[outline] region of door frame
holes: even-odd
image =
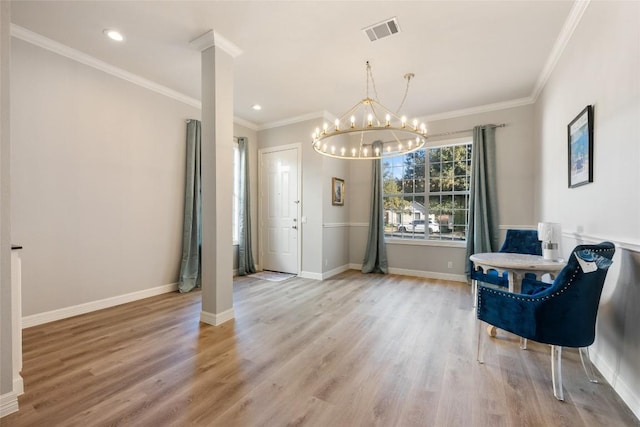
[[[264,242],[263,235],[264,237],[263,202],[263,185],[261,181],[263,169],[263,155],[283,151],[297,149],[297,200],[298,200],[296,212],[297,218],[297,263],[298,275],[300,275],[302,268],[302,225],[301,221],[302,201],[302,143],[296,143],[283,145],[263,148],[258,150],[258,216],[259,220],[258,225],[258,237],[259,243],[258,248],[260,264],[260,270],[264,270],[264,265],[262,265],[264,258],[264,249],[263,251]]]

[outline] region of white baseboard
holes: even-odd
[[[200,320],[201,322],[215,326],[218,326],[230,320],[234,319],[234,312],[233,308],[225,311],[217,314],[204,311],[201,311],[200,316]]]
[[[298,277],[315,280],[319,280],[319,281],[323,280],[323,275],[322,273],[318,273],[302,271],[298,274]]]
[[[51,311],[23,317],[22,320],[22,328],[26,328],[59,320],[87,313],[154,296],[175,291],[179,288],[177,283],[173,283],[152,288],[90,302]]]
[[[389,269],[389,273],[392,274],[402,275],[416,277],[432,279],[453,281],[467,283],[467,275],[451,274],[434,272],[418,270],[395,268],[391,267]],[[349,264],[349,269],[359,270],[363,269],[361,264]]]
[[[18,399],[16,393],[12,391],[8,393],[0,395],[0,417],[3,417],[12,413],[17,412],[19,408],[18,405]]]
[[[426,271],[405,269],[395,268],[389,268],[389,273],[394,274],[410,276],[424,278],[432,279],[453,281],[467,283],[467,276],[465,275],[442,273]]]
[[[590,348],[590,357],[593,363],[619,396],[623,400],[638,419],[640,419],[640,398],[629,385],[625,383],[624,379],[617,374],[615,370],[611,367],[603,357],[599,355],[595,348]]]
[[[14,375],[13,382],[13,392],[18,396],[24,394],[24,384],[22,376],[18,374],[16,378]]]

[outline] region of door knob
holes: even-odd
[[[297,227],[298,226],[294,225],[293,224],[292,229],[296,229],[297,231]]]

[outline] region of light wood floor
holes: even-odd
[[[183,295],[172,293],[24,330],[24,378],[26,393],[19,399],[20,411],[0,420],[1,427],[20,426],[310,426],[628,426],[640,424],[608,384],[590,384],[582,371],[576,351],[563,351],[565,403],[555,400],[551,390],[549,347],[532,342],[528,351],[519,350],[517,339],[501,331],[496,339],[486,340],[485,366],[475,361],[475,319],[468,285],[399,276],[364,275],[351,270],[324,282],[295,278],[281,283],[245,278],[235,279],[235,320],[216,327],[199,323],[200,292]]]

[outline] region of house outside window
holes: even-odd
[[[385,238],[402,239],[441,240],[465,241],[468,228],[468,219],[472,144],[470,139],[442,142],[437,146],[430,146],[412,153],[383,160],[383,199],[385,214]]]

